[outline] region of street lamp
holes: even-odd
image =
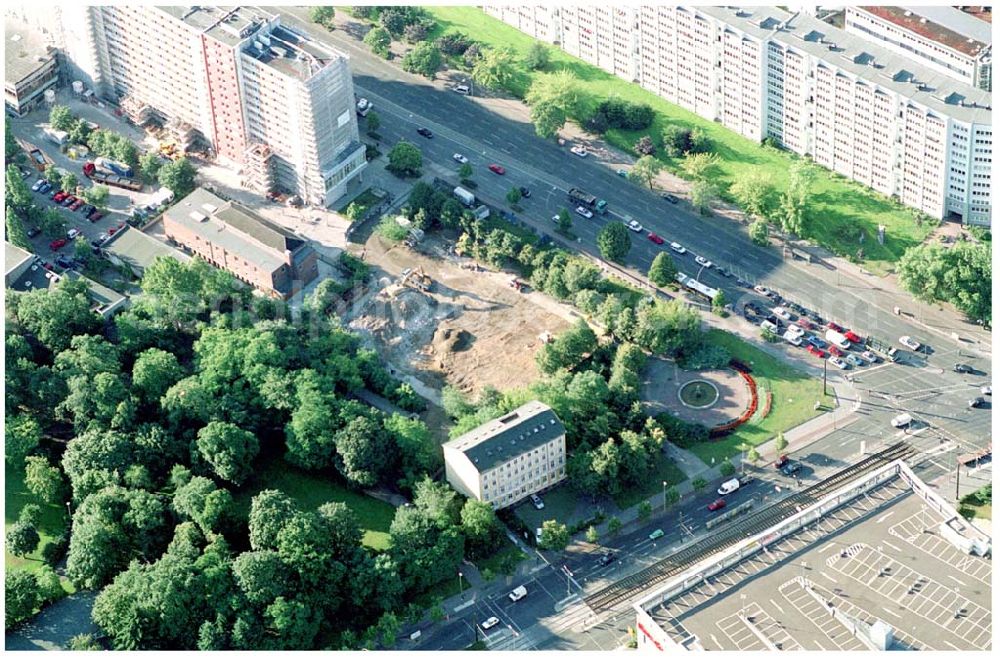
[[[462,582],[463,573],[459,570],[458,575],[460,591],[460,595],[463,591],[463,580]]]
[[[666,490],[667,482],[663,480],[662,486],[663,484],[663,502],[664,510],[665,512],[667,506],[666,497]]]

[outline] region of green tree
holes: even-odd
[[[533,125],[535,126],[536,134],[544,139],[552,139],[557,135],[559,130],[563,128],[567,119],[566,112],[553,101],[541,101],[531,106],[530,115]]]
[[[84,281],[65,278],[52,287],[17,295],[13,300],[9,295],[7,299],[9,313],[12,312],[23,328],[36,337],[40,343],[54,352],[67,348],[73,336],[95,332],[100,327],[100,319],[91,309],[91,304],[87,294],[87,285]]]
[[[682,172],[690,179],[694,181],[708,181],[711,177],[720,159],[715,154],[701,153],[687,153],[681,163],[680,167]]]
[[[6,207],[11,209],[24,221],[30,221],[37,216],[38,212],[30,189],[25,183],[20,170],[16,165],[11,164],[7,166],[5,178],[7,186],[5,190],[5,201]]]
[[[7,569],[5,575],[5,627],[9,629],[31,616],[41,603],[37,581],[31,573],[23,570],[15,570]]]
[[[492,48],[484,49],[473,67],[472,74],[473,79],[476,83],[493,90],[505,88],[514,80],[516,72],[515,56],[511,49],[505,48]]]
[[[585,537],[587,541],[592,544],[596,544],[598,542],[599,536],[597,529],[594,525],[589,525],[586,531]]]
[[[648,275],[649,279],[658,287],[663,287],[674,282],[678,271],[676,264],[672,256],[665,252],[661,252],[657,254],[652,263]]]
[[[756,218],[765,218],[767,214],[768,198],[772,193],[773,188],[768,177],[760,172],[750,172],[749,174],[739,177],[730,187],[730,192],[747,214]]]
[[[35,577],[38,587],[39,596],[42,602],[48,603],[56,600],[64,596],[66,592],[61,583],[60,577],[50,565],[42,565],[36,570]]]
[[[440,51],[436,45],[428,41],[424,41],[419,43],[409,52],[404,57],[402,61],[402,68],[406,71],[422,75],[430,79],[434,79],[436,73],[440,68],[442,63],[442,59]]]
[[[649,501],[645,500],[638,505],[637,513],[638,511],[638,518],[641,520],[645,520],[649,518],[652,512],[652,506]]]
[[[526,54],[524,59],[524,63],[527,68],[532,71],[542,70],[548,66],[550,57],[549,49],[539,41],[533,41]]]
[[[27,251],[32,252],[33,248],[27,234],[23,221],[14,209],[8,206],[6,210],[5,224],[6,230],[6,238],[10,243]]]
[[[724,308],[727,303],[727,300],[724,291],[720,289],[716,293],[711,302],[713,311],[717,312],[721,312]]]
[[[47,503],[55,503],[61,500],[64,491],[65,485],[62,475],[59,469],[49,463],[48,459],[42,456],[29,456],[25,462],[25,485],[32,494],[40,500]]]
[[[801,235],[805,228],[807,206],[814,176],[814,170],[802,161],[797,161],[790,167],[788,187],[782,195],[779,204],[778,217],[782,229],[787,233]]]
[[[369,30],[362,41],[369,46],[372,52],[384,58],[388,58],[390,51],[390,47],[392,40],[392,36],[388,30],[380,26],[376,26]]]
[[[568,234],[571,230],[573,225],[572,218],[568,210],[565,207],[560,209],[558,216],[557,228],[564,234]]]
[[[581,89],[579,79],[569,70],[564,69],[550,74],[542,74],[534,76],[531,86],[525,95],[525,101],[532,106],[543,104],[553,105],[561,110],[567,116],[581,113]]]
[[[310,8],[309,17],[312,22],[328,28],[332,27],[331,22],[332,24],[335,14],[335,9],[331,6],[314,6]]]
[[[214,421],[198,431],[196,443],[199,453],[212,467],[218,477],[239,486],[251,473],[253,461],[259,451],[259,444],[256,436],[230,423]]]
[[[19,469],[23,464],[26,458],[39,444],[42,438],[42,430],[40,425],[34,417],[24,414],[14,416],[7,416],[5,424],[5,462]]]
[[[760,461],[761,457],[759,453],[755,447],[750,447],[746,454],[747,460],[754,464]]]
[[[30,504],[25,504],[18,515],[18,521],[28,524],[37,528],[41,522],[42,514],[42,510],[41,506],[35,503],[28,503]]]
[[[553,520],[547,520],[542,523],[539,545],[542,549],[557,551],[563,551],[569,543],[569,533],[566,525]]]
[[[77,189],[79,186],[79,181],[76,175],[72,173],[66,173],[61,176],[60,182],[61,190],[71,194],[76,194]]]
[[[422,165],[422,155],[419,149],[414,145],[402,139],[392,148],[389,154],[389,163],[385,168],[399,176],[419,176]]]
[[[948,249],[939,244],[929,244],[908,248],[901,259],[897,269],[902,286],[918,298],[925,301],[937,300],[950,302],[971,319],[990,325],[992,318],[992,300],[990,292],[992,277],[991,246],[987,243],[977,243],[963,241]]]
[[[519,188],[515,186],[510,189],[506,194],[506,198],[509,204],[512,206],[516,205],[521,199],[522,195]]]
[[[707,485],[707,481],[703,478],[699,477],[692,480],[692,487],[695,491],[699,491]]]
[[[666,505],[672,505],[680,500],[680,494],[676,487],[671,487],[666,490]]]
[[[150,348],[139,354],[135,361],[132,371],[132,387],[146,400],[152,402],[158,402],[170,387],[183,378],[185,374],[184,368],[180,365],[175,355],[158,348]]]
[[[62,105],[53,105],[50,111],[49,118],[49,123],[55,130],[70,131],[77,119],[68,106]]]
[[[17,158],[20,153],[20,146],[17,141],[12,132],[10,122],[5,122],[5,162],[12,163]]]
[[[690,137],[691,133],[690,129],[674,124],[669,124],[663,131],[662,138],[665,150],[668,156],[675,158],[691,150],[691,146]]]
[[[158,153],[151,151],[140,156],[138,166],[140,178],[146,183],[151,185],[158,182],[158,175],[163,163]]]
[[[647,155],[638,159],[628,174],[629,180],[638,183],[645,183],[651,191],[653,188],[653,182],[663,169],[664,164],[653,156]]]
[[[228,490],[219,488],[208,478],[196,476],[175,491],[172,501],[173,508],[179,515],[194,522],[206,536],[220,530],[220,524],[231,514],[233,506],[233,499]]]
[[[100,651],[104,649],[93,634],[79,634],[72,637],[69,641],[65,649],[71,651],[81,652],[82,651]]]
[[[788,442],[783,433],[779,432],[775,439],[774,445],[776,454],[780,455],[788,446]]]
[[[55,208],[47,208],[42,211],[39,224],[45,236],[52,239],[61,237],[65,234],[67,224],[63,213]]]
[[[376,133],[381,125],[381,120],[380,116],[377,112],[370,110],[365,118],[367,130],[368,133]]]
[[[711,209],[711,205],[718,199],[718,188],[712,183],[702,180],[698,180],[692,185],[691,192],[691,197],[692,205],[699,210],[700,214],[704,215],[708,215]]]
[[[722,477],[726,477],[730,476],[736,472],[736,467],[728,460],[724,460],[719,467],[719,472]]]
[[[616,536],[621,529],[622,523],[617,516],[612,516],[608,521],[608,531],[612,536]]]
[[[580,319],[572,328],[562,333],[553,341],[542,346],[536,356],[536,361],[542,373],[551,374],[560,369],[570,369],[578,365],[585,355],[594,353],[598,347],[598,340],[596,335],[584,319]]]
[[[15,556],[23,557],[32,552],[35,551],[40,541],[40,537],[35,526],[25,521],[18,521],[9,528],[6,534],[6,550]]]
[[[769,229],[766,221],[762,220],[756,220],[749,225],[749,234],[753,243],[760,246],[765,246],[769,244]]]
[[[473,169],[470,163],[462,163],[459,167],[457,172],[459,176],[462,180],[470,179],[473,174]]]
[[[191,193],[196,188],[195,177],[197,172],[192,164],[187,159],[182,157],[175,161],[162,165],[157,175],[160,185],[172,191],[176,199],[180,199]]]
[[[631,241],[628,228],[622,223],[615,220],[605,225],[599,233],[597,239],[597,245],[603,258],[612,261],[623,262],[631,247]]]
[[[496,547],[501,537],[500,527],[491,504],[469,499],[464,505],[461,512],[461,527],[467,541],[470,553],[476,557],[486,555]]]
[[[85,190],[84,195],[85,200],[90,204],[102,210],[107,208],[107,206],[109,195],[109,187],[102,185],[95,185]]]

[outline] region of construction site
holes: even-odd
[[[439,401],[438,392],[447,384],[474,395],[487,386],[502,390],[528,385],[539,376],[534,357],[540,344],[566,329],[579,317],[573,309],[532,290],[511,275],[485,269],[471,259],[457,256],[439,239],[427,238],[414,247],[403,243],[393,245],[376,233],[365,243],[364,259],[376,270],[372,287],[352,307],[345,317],[352,329],[372,338],[373,345],[393,368],[420,381],[423,395]]]
[[[759,533],[721,545],[729,548],[692,562],[676,561],[671,575],[657,591],[635,603],[639,649],[667,651],[684,650],[765,651],[817,650],[842,651],[927,650],[986,651],[992,648],[991,603],[991,538],[960,517],[953,507],[917,477],[901,458],[867,473],[855,467],[832,479],[807,506],[803,496],[794,514],[771,525],[763,524]]]

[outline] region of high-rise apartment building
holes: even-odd
[[[865,39],[805,13],[791,13],[778,7],[692,7],[651,5],[622,10],[597,7],[562,8],[543,15],[548,23],[556,22],[559,42],[572,54],[642,86],[669,101],[758,142],[769,137],[780,145],[936,218],[959,217],[964,222],[985,225],[990,223],[990,168],[992,156],[991,98],[989,92],[890,50],[866,34]],[[515,11],[486,10],[505,21]],[[521,25],[530,16],[518,12]],[[624,34],[630,23],[634,34]]]
[[[992,62],[991,23],[959,8],[947,6],[902,7],[884,6],[849,6],[845,8],[844,27],[849,32],[879,44],[893,52],[918,61],[929,69],[990,92],[992,85],[991,74]]]
[[[99,95],[120,101],[124,111],[139,123],[157,117],[185,147],[204,142],[222,160],[242,167],[246,184],[262,191],[281,189],[315,205],[329,205],[346,192],[348,183],[357,178],[366,165],[364,147],[359,140],[352,80],[346,55],[282,25],[280,15],[255,7],[111,5],[53,8],[47,22],[52,40],[62,49],[72,76],[92,86]]]

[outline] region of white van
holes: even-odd
[[[835,345],[842,350],[847,350],[851,348],[851,343],[846,336],[832,329],[828,329],[825,334],[825,337],[827,341]]]
[[[795,346],[801,346],[802,342],[801,336],[796,334],[790,330],[786,331],[783,337],[787,342]]]
[[[909,426],[913,421],[912,416],[906,413],[898,415],[891,420],[891,425],[896,428],[904,428]]]
[[[773,323],[767,320],[765,320],[760,323],[761,328],[776,335],[778,334],[778,327]]]
[[[518,601],[527,595],[526,587],[522,585],[523,586],[519,586],[509,593],[508,597],[513,603]]]
[[[740,482],[738,478],[733,478],[721,484],[717,491],[720,496],[723,496],[734,492],[740,488]]]

